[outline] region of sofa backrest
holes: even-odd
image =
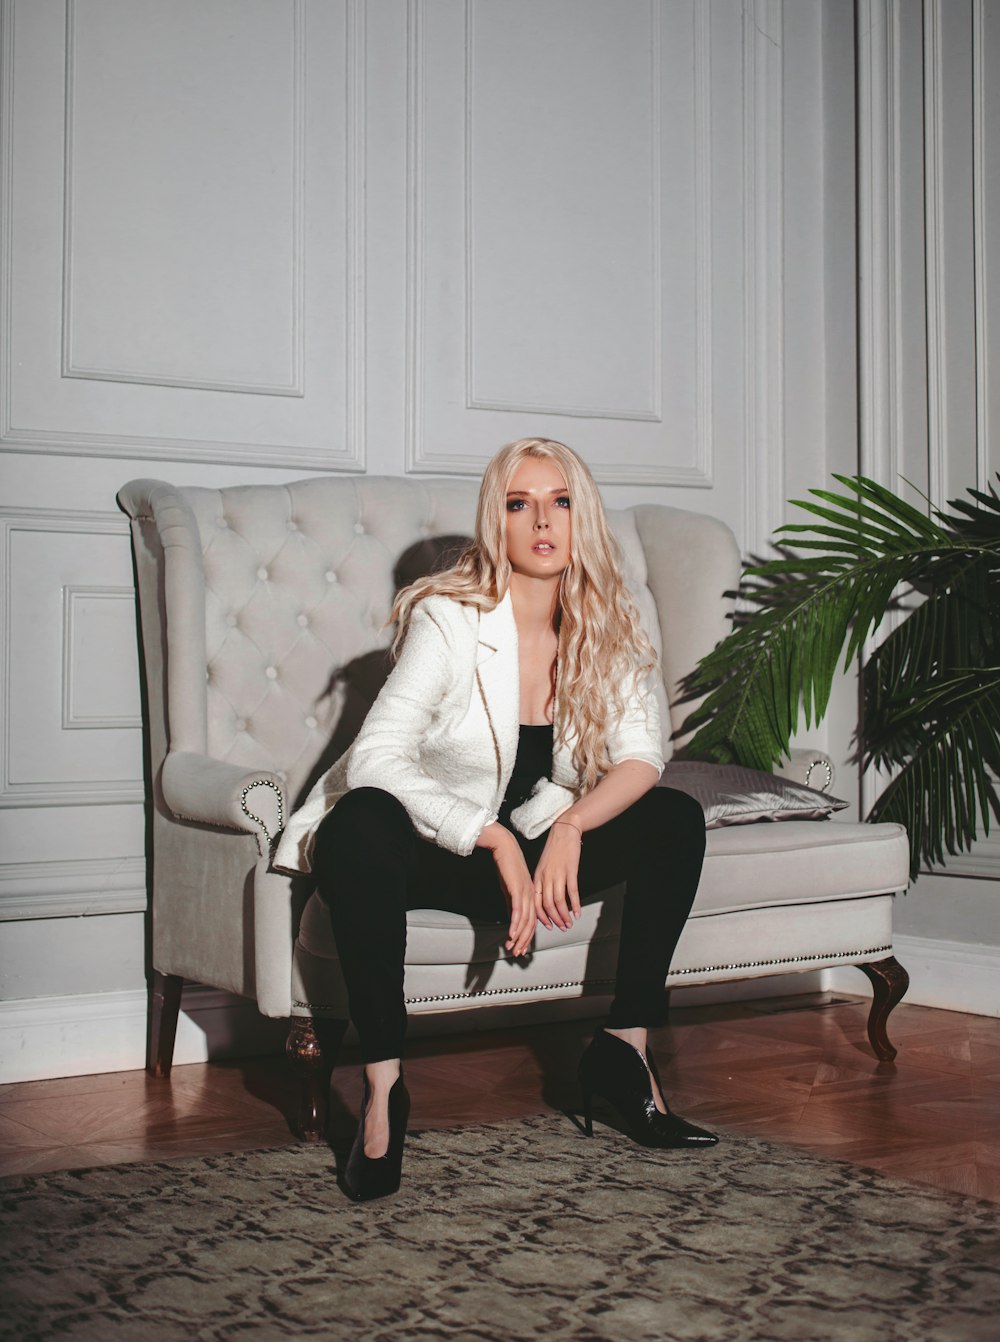
[[[426,569],[426,544],[434,538],[472,535],[478,486],[470,481],[363,476],[307,479],[287,485],[183,489],[152,481],[133,481],[119,496],[128,513],[155,523],[165,553],[162,600],[169,625],[167,690],[170,745],[173,749],[198,750],[234,764],[271,770],[286,778],[293,800],[348,746],[388,671],[387,650],[392,631],[384,628],[398,587]],[[661,623],[668,580],[661,572],[651,584],[646,552],[672,516],[716,530],[722,525],[692,513],[647,507],[607,514],[624,553],[626,583],[637,599],[644,625],[658,654],[662,652]],[[710,641],[687,657],[673,646],[663,658],[668,683],[726,632],[720,585],[701,597],[707,609]],[[687,707],[672,721],[663,696],[665,755]],[[686,605],[700,600],[697,589],[682,594]]]

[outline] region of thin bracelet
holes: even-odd
[[[583,831],[581,827],[577,826],[574,822],[558,819],[552,822],[554,826],[560,824],[573,828],[578,834],[582,842]]]

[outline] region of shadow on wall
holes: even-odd
[[[336,694],[342,698],[342,709],[333,732],[294,800],[293,808],[300,806],[317,780],[344,754],[354,740],[393,666],[388,648],[379,648],[364,654],[333,670],[322,698]],[[407,548],[398,559],[393,575],[396,594],[420,578],[451,568],[470,543],[470,537],[449,533],[443,536],[425,538]]]

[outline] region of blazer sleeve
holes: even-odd
[[[415,607],[399,659],[367,716],[349,755],[346,782],[348,788],[377,787],[396,797],[405,808],[420,835],[460,855],[469,856],[484,826],[495,818],[488,809],[449,790],[442,782],[429,776],[420,766],[420,745],[432,723],[436,710],[454,684],[456,659],[445,630],[423,602]]]
[[[628,759],[638,759],[650,764],[660,773],[664,766],[660,712],[652,681],[653,672],[648,672],[645,677],[634,677],[632,692],[626,697],[623,712],[608,738],[608,750],[612,763],[616,765]]]

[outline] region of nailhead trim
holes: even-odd
[[[614,987],[615,979],[592,979],[580,981],[567,981],[522,987],[513,987],[428,996],[406,999],[406,1006],[514,995],[557,989],[591,987]],[[817,960],[848,959],[891,952],[892,944],[860,950],[777,958],[671,971],[679,976],[790,964]],[[313,1011],[327,1011],[335,1009],[332,1004],[317,1004],[294,1000],[293,1007]]]
[[[241,808],[244,814],[263,831],[268,847],[273,842],[272,837],[262,819],[247,807],[247,796],[257,787],[267,787],[274,791],[277,797],[278,820],[277,833],[280,834],[283,828],[283,802],[281,789],[273,781],[266,779],[260,779],[252,782],[243,788],[241,795]]]
[[[747,962],[741,962],[669,971],[679,976],[798,963],[822,959],[855,959],[860,957],[889,952],[894,948],[890,945],[851,951],[785,957]]]
[[[469,992],[438,995],[405,999],[406,1006],[448,1001],[486,998],[521,994],[553,989],[592,987],[614,987],[615,979],[592,979],[580,981],[569,981],[524,987],[514,987],[491,989]],[[317,1004],[294,1001],[293,1006],[305,1009],[321,1011],[334,1009],[331,1004]]]
[[[833,769],[831,763],[827,760],[817,759],[811,761],[806,771],[805,786],[811,786],[810,781],[811,775],[814,768],[821,766],[825,769],[826,777],[824,782],[818,790],[825,791],[831,786],[833,779]]]

